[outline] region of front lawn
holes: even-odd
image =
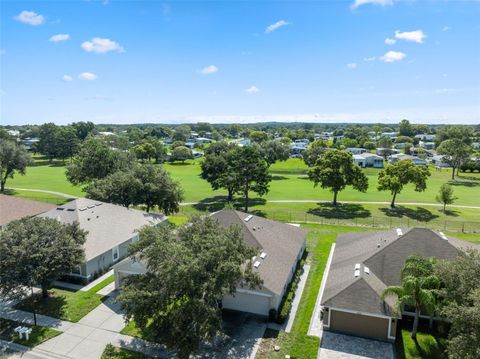
[[[0,338],[7,341],[12,341],[15,343],[30,347],[33,347],[40,344],[45,341],[54,337],[62,333],[61,332],[47,327],[39,326],[35,326],[6,319],[0,318]],[[28,327],[32,328],[32,331],[27,341],[24,336],[23,339],[20,339],[18,334],[14,332],[14,329],[19,326]]]
[[[431,334],[423,332],[417,332],[416,342],[410,337],[411,331],[406,329],[401,329],[401,336],[397,340],[396,345],[397,359],[446,359],[449,357],[446,353],[446,338],[437,337]]]
[[[114,347],[113,345],[109,344],[108,344],[105,349],[101,357],[101,359],[144,359],[148,358],[146,355],[133,351],[127,349]]]
[[[288,354],[293,358],[316,358],[320,340],[318,337],[307,336],[310,321],[315,305],[323,275],[330,251],[332,243],[334,243],[338,234],[345,232],[366,231],[367,229],[343,226],[335,226],[306,224],[301,226],[310,231],[307,238],[307,247],[309,254],[307,261],[311,267],[305,288],[296,315],[291,333],[279,332],[271,330],[267,330],[257,353],[256,358],[284,358]],[[276,345],[280,346],[280,351],[276,352],[273,349]]]
[[[112,275],[97,285],[86,291],[73,291],[65,289],[55,288],[49,289],[49,298],[42,298],[40,293],[26,299],[15,306],[15,308],[32,312],[34,307],[37,313],[72,322],[77,322],[101,303],[104,296],[95,293],[114,281],[114,276]]]

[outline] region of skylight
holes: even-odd
[[[358,264],[355,264],[355,270],[359,270],[360,268],[360,263],[356,263]]]
[[[246,222],[250,221],[253,217],[253,215],[249,215],[243,220]]]
[[[260,255],[261,260],[262,259],[265,259],[267,255],[267,253],[266,252],[262,252]]]
[[[398,236],[402,236],[403,234],[402,229],[401,228],[397,228],[396,231]]]
[[[354,275],[355,277],[359,277],[360,275],[360,270],[355,270]]]
[[[370,274],[370,272],[369,268],[365,266],[364,268],[364,272],[367,274]]]
[[[260,266],[261,262],[260,261],[256,261],[254,264],[254,267],[257,268]]]

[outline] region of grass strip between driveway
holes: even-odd
[[[34,347],[49,339],[50,339],[62,333],[61,332],[47,327],[39,326],[35,326],[6,319],[0,318],[0,339],[13,342],[19,344],[30,347]],[[32,328],[32,331],[30,335],[27,341],[24,336],[21,340],[18,334],[14,332],[14,329],[19,326]]]
[[[36,294],[32,297],[25,299],[13,308],[33,312],[34,308],[37,313],[72,322],[77,322],[83,317],[102,303],[103,296],[96,293],[97,292],[115,280],[113,274],[86,292],[79,290],[75,291],[54,287],[49,290],[49,297],[43,299],[40,294]]]

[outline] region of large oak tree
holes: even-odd
[[[31,156],[23,146],[19,145],[15,142],[7,139],[0,139],[0,191],[3,192],[4,191],[6,182],[8,178],[13,178],[15,173],[17,172],[24,175],[26,171],[26,167],[32,162]]]
[[[245,245],[242,236],[241,230],[238,226],[224,227],[211,217],[194,217],[189,225],[181,227],[175,232],[167,226],[153,227],[145,227],[140,232],[140,240],[132,246],[135,260],[143,261],[147,267],[147,274],[128,276],[122,285],[123,289],[118,299],[126,313],[127,319],[134,320],[137,327],[149,333],[149,339],[162,343],[177,352],[179,358],[187,358],[193,353],[198,352],[202,343],[211,342],[222,329],[222,320],[220,304],[225,294],[234,294],[238,286],[255,287],[261,285],[261,280],[252,270],[251,258],[257,253],[254,249]]]
[[[333,150],[332,151],[328,151],[319,159],[317,161],[314,167],[309,169],[308,174],[309,179],[314,182],[314,186],[320,185],[323,188],[328,189],[334,193],[333,201],[333,205],[337,206],[337,196],[339,192],[346,188],[346,186],[351,186],[355,189],[361,192],[365,192],[368,188],[368,179],[360,167],[353,162],[351,153],[345,151]]]
[[[419,165],[415,165],[411,160],[405,159],[392,164],[387,165],[386,167],[379,172],[378,181],[378,191],[390,191],[392,195],[391,208],[395,208],[395,202],[397,194],[401,193],[404,186],[410,183],[414,185],[415,191],[420,192],[424,191],[427,186],[427,178],[431,175],[427,166]]]
[[[78,224],[62,224],[55,219],[34,217],[35,218],[26,218],[11,222],[5,228],[0,231],[0,294],[9,297],[17,297],[22,295],[31,287],[40,285],[44,297],[48,296],[48,289],[52,282],[63,274],[71,271],[76,266],[82,263],[84,259],[84,250],[83,245],[86,239],[86,232],[79,228]]]

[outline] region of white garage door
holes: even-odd
[[[225,296],[222,303],[224,308],[229,309],[246,312],[258,314],[268,316],[270,308],[270,297],[259,295],[247,293],[242,293],[238,292],[233,296]]]

